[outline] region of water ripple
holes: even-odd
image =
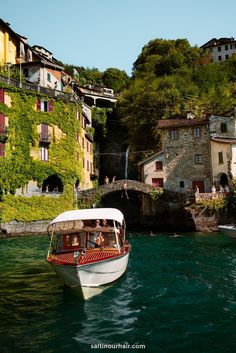
[[[236,319],[236,244],[218,234],[211,235],[201,234],[184,235],[176,239],[170,238],[166,233],[151,237],[141,233],[130,238],[133,247],[127,272],[123,278],[99,295],[84,303],[80,301],[72,291],[64,288],[54,273],[45,261],[48,243],[48,237],[44,236],[13,239],[3,239],[0,243],[0,312],[2,325],[0,336],[1,352],[33,353],[37,352],[50,353],[73,353],[95,351],[90,349],[92,344],[112,344],[116,343],[145,344],[147,352],[168,353],[198,352],[215,353],[227,353],[236,349],[235,327]]]

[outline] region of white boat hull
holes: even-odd
[[[218,226],[218,229],[223,233],[228,236],[232,238],[235,238],[236,240],[236,226],[234,225],[222,225]]]
[[[122,276],[125,272],[128,264],[129,252],[125,254],[125,255],[110,259],[108,259],[94,263],[86,264],[85,265],[71,266],[50,262],[50,263],[55,271],[62,280],[65,285],[73,288],[77,287],[81,287],[85,300],[87,296],[85,292],[92,291],[87,288],[97,288],[102,286],[107,285],[115,281]]]
[[[126,272],[131,247],[129,243],[125,238],[125,224],[124,217],[121,211],[115,208],[94,208],[92,209],[85,209],[65,211],[51,221],[48,227],[48,232],[51,233],[51,238],[47,258],[48,262],[62,280],[65,285],[82,294],[84,299],[100,293],[112,283],[119,279]]]

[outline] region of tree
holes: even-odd
[[[221,63],[217,64],[213,63],[205,66],[199,64],[202,53],[201,49],[195,47],[191,47],[186,39],[172,40],[155,39],[151,41],[145,46],[135,62],[133,68],[133,75],[130,81],[128,88],[122,92],[118,106],[119,112],[126,127],[129,133],[128,142],[133,150],[140,150],[144,151],[143,156],[150,151],[156,151],[161,148],[160,143],[160,134],[156,127],[158,119],[181,117],[186,117],[190,111],[198,118],[207,113],[223,114],[232,108],[235,101],[236,86],[234,82],[236,78],[236,58],[232,58],[225,63]],[[139,155],[139,160],[143,157]]]
[[[129,79],[129,78],[125,71],[120,70],[115,68],[108,68],[107,70],[103,72],[103,74],[102,78],[104,86],[112,89],[116,92],[120,92],[122,90],[127,87]]]

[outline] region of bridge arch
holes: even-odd
[[[108,184],[101,185],[95,188],[82,191],[81,196],[88,199],[93,197],[94,196],[99,194],[102,197],[110,193],[118,192],[118,191],[122,192],[124,182],[126,182],[127,186],[127,191],[133,191],[144,194],[148,195],[151,192],[158,189],[151,185],[135,180],[129,180],[123,179],[125,180],[120,180],[112,182]]]

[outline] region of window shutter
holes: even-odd
[[[5,130],[5,118],[4,114],[0,113],[0,131],[2,134]]]
[[[4,103],[4,89],[0,89],[0,103]]]
[[[54,104],[53,100],[51,99],[50,98],[49,105],[49,112],[53,112]]]
[[[40,111],[41,111],[41,100],[42,99],[38,98],[37,105],[37,110]]]
[[[5,145],[2,143],[0,143],[0,155],[2,158],[5,154]]]

